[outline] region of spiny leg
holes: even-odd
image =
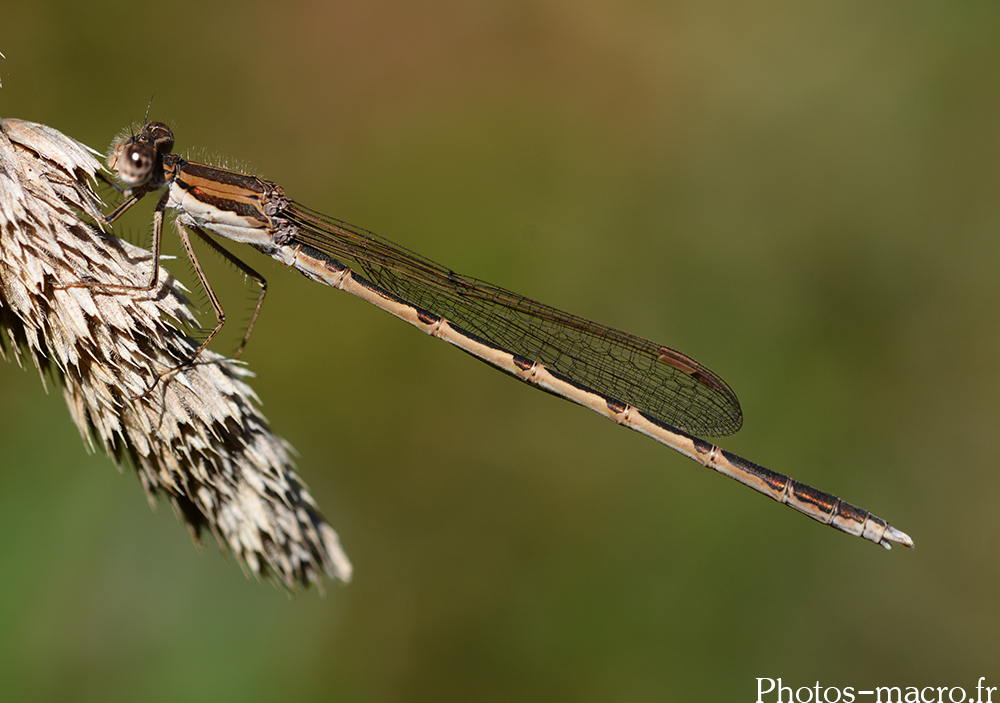
[[[267,282],[265,278],[243,261],[223,247],[204,231],[200,229],[192,229],[205,243],[231,263],[260,286],[261,290],[245,334],[233,358],[239,358],[249,340],[260,312],[267,290]],[[213,292],[209,294],[219,318],[217,327],[210,336],[209,340],[217,334],[225,320],[225,316],[217,302]],[[196,271],[202,283],[209,292],[211,290],[200,266],[196,265]],[[189,255],[195,263],[193,252],[189,250]]]
[[[71,283],[63,283],[55,284],[54,288],[62,290],[80,287],[112,292],[151,292],[158,286],[160,253],[161,249],[163,219],[169,192],[165,192],[156,206],[153,217],[152,270],[149,282],[144,286],[106,283],[95,281],[78,281]],[[104,218],[104,224],[112,225],[120,216],[134,205],[145,195],[147,191],[140,191],[132,196],[108,216]]]
[[[192,365],[222,329],[226,320],[225,312],[195,252],[190,238],[184,225],[176,221],[176,226],[181,242],[199,280],[209,298],[216,314],[217,322],[215,327],[190,357],[176,366],[158,375],[153,384],[139,398],[143,397],[150,393],[160,381],[166,379],[186,367]],[[200,229],[192,228],[194,232],[213,249],[237,267],[260,285],[261,291],[246,333],[235,356],[238,358],[250,337],[266,294],[266,280],[255,270],[216,242],[206,233]]]

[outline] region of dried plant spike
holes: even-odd
[[[324,575],[347,583],[352,569],[335,532],[320,514],[311,495],[294,470],[288,444],[271,430],[246,379],[251,373],[236,362],[205,350],[194,365],[181,369],[166,382],[155,383],[159,375],[189,358],[199,345],[174,323],[194,323],[180,284],[161,268],[158,287],[149,293],[106,292],[94,287],[64,287],[82,281],[143,287],[150,278],[151,253],[98,230],[81,219],[80,212],[101,223],[100,203],[91,186],[100,167],[92,150],[45,125],[12,119],[0,120],[0,328],[0,355],[9,349],[19,364],[27,353],[44,377],[49,372],[61,381],[70,412],[90,448],[96,440],[120,467],[126,460],[134,466],[150,499],[165,497],[196,538],[207,527],[248,572],[259,578],[273,578],[293,592],[320,581]]]

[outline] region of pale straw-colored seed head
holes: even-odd
[[[323,575],[348,582],[352,569],[335,532],[319,513],[314,500],[294,470],[288,444],[269,428],[245,379],[251,375],[244,367],[206,349],[196,363],[157,383],[159,376],[189,358],[199,345],[174,323],[189,324],[194,321],[179,283],[161,269],[158,287],[149,293],[103,289],[91,284],[145,286],[151,277],[151,253],[95,229],[80,218],[80,212],[100,222],[99,202],[90,186],[100,166],[89,149],[48,126],[12,119],[0,120],[0,327],[0,355],[9,349],[20,364],[27,353],[39,370],[60,379],[68,406],[89,447],[96,441],[117,463],[132,463],[150,498],[166,497],[196,538],[205,527],[256,577],[275,579],[292,591],[320,581]]]

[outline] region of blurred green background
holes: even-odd
[[[1000,7],[996,3],[475,1],[222,3],[178,1],[162,6],[92,2],[8,2],[0,28],[0,115],[45,122],[102,151],[120,129],[149,115],[174,126],[178,150],[265,175],[306,205],[374,230],[452,268],[687,352],[727,379],[744,403],[745,429],[722,446],[869,509],[915,537],[916,551],[882,549],[823,527],[594,414],[528,388],[347,295],[323,288],[247,250],[239,253],[270,279],[270,295],[246,355],[268,418],[299,450],[298,467],[355,563],[354,583],[291,599],[276,588],[250,581],[210,543],[199,553],[166,505],[151,513],[136,478],[85,452],[58,391],[44,395],[35,371],[0,364],[0,534],[0,690],[8,701],[598,701],[755,700],[757,677],[781,677],[785,685],[855,687],[1000,685],[1000,426]],[[246,319],[252,293],[221,264],[213,275],[233,320]],[[147,238],[151,201],[123,222],[122,236]],[[231,354],[242,331],[229,328],[215,349]]]

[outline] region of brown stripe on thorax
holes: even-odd
[[[202,202],[220,210],[234,213],[242,217],[252,218],[266,225],[271,226],[271,219],[263,213],[262,198],[269,191],[270,183],[254,176],[193,162],[186,162],[179,159],[175,165],[176,173],[174,183]]]

